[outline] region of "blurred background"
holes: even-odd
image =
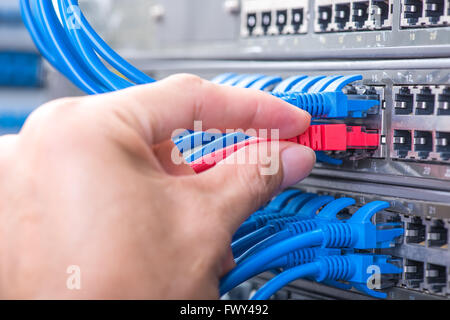
[[[0,135],[18,132],[29,114],[36,108],[46,102],[60,97],[79,95],[83,94],[41,58],[22,22],[19,4],[19,0],[0,0]],[[85,14],[99,33],[113,48],[126,53],[130,56],[138,56],[154,46],[153,27],[153,20],[149,18],[151,12],[155,10],[152,0],[81,0],[80,4]]]

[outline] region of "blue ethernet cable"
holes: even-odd
[[[132,83],[116,75],[103,65],[96,55],[98,54],[123,75],[135,83],[140,84],[155,82],[152,78],[135,68],[116,53],[98,36],[89,24],[82,13],[78,14],[78,10],[74,10],[73,15],[80,26],[80,30],[71,30],[62,27],[60,22],[56,15],[55,9],[51,1],[20,0],[23,19],[26,26],[39,50],[50,63],[81,89],[90,94],[96,94],[129,87]],[[67,23],[64,17],[68,12],[62,8],[68,8],[79,5],[77,0],[61,0],[58,5],[63,12],[63,24]]]
[[[208,143],[208,144],[224,137],[225,135],[221,133],[196,132],[191,133],[187,132],[177,139],[173,139],[176,145],[181,153],[194,149]]]
[[[234,257],[238,257],[253,246],[274,234],[279,232],[288,224],[314,218],[316,213],[321,207],[334,200],[334,198],[330,196],[324,196],[316,197],[316,194],[305,193],[295,198],[289,202],[289,204],[278,213],[255,216],[251,221],[244,222],[242,230],[240,227],[233,238],[232,249]],[[243,234],[244,230],[249,229],[244,225],[249,225],[254,226],[254,231]]]
[[[223,73],[225,74],[221,74],[212,79],[211,78],[211,82],[218,84],[221,84],[231,78],[237,76],[237,74],[235,73]]]
[[[254,276],[261,265],[267,264],[276,259],[293,251],[308,247],[320,246],[330,248],[376,249],[393,247],[395,239],[403,234],[403,228],[390,224],[391,229],[383,229],[383,224],[374,225],[371,221],[372,216],[379,211],[389,207],[389,203],[382,201],[375,201],[362,207],[345,223],[334,223],[326,224],[315,230],[295,236],[277,243],[256,253],[245,260],[231,271],[221,280],[220,289],[221,296],[239,284]]]
[[[345,86],[355,81],[362,80],[362,75],[339,76],[315,76],[313,77],[301,76],[292,77],[280,82],[280,77],[262,77],[251,85],[247,85],[247,81],[252,81],[261,75],[234,75],[224,74],[221,78],[230,77],[225,83],[232,85],[239,86],[242,82],[244,87],[256,88],[261,90],[265,90],[272,85],[278,84],[272,92],[273,95],[282,99],[310,113],[315,119],[324,118],[343,118],[350,117],[357,118],[364,117],[369,109],[379,104],[377,100],[366,100],[350,99],[341,91]],[[185,159],[189,162],[194,161],[216,149],[216,144],[205,144],[202,148]],[[335,165],[342,165],[342,160],[332,158],[321,152],[317,152],[317,160]],[[242,135],[240,138],[244,140],[251,137]],[[222,138],[225,140],[227,135]],[[229,146],[226,143],[224,147]]]
[[[342,253],[342,249],[332,248],[325,248],[315,247],[313,248],[305,248],[293,251],[270,262],[264,265],[260,265],[257,269],[253,270],[255,275],[271,270],[282,269],[288,269],[296,267],[296,266],[314,261],[314,259],[320,256],[328,256],[339,255]]]
[[[275,219],[292,216],[298,214],[298,210],[309,200],[315,196],[315,195],[308,193],[303,194],[299,191],[293,189],[284,192],[278,196],[263,210],[258,211],[251,215],[241,226],[235,233],[232,239],[233,243],[260,227],[264,226],[268,222]]]
[[[68,21],[70,21],[69,11],[69,7],[64,0],[58,0],[59,10],[64,28],[71,36],[69,39],[74,47],[78,50],[79,54],[85,65],[89,65],[93,69],[93,73],[104,86],[113,91],[127,88],[133,85],[132,83],[120,77],[113,73],[104,65],[95,52],[90,46],[81,30],[77,28],[72,28],[68,25]],[[74,15],[79,14],[76,12],[71,13]]]
[[[73,80],[76,83],[81,85],[81,88],[91,94],[101,93],[106,92],[106,89],[94,80],[93,80],[89,70],[85,70],[80,63],[79,59],[75,55],[76,50],[71,45],[67,39],[54,10],[53,5],[50,1],[34,1],[34,7],[39,17],[38,21],[40,22],[43,29],[43,34],[47,35],[47,41],[46,46],[50,45],[60,63],[54,66],[57,67],[61,64],[64,65],[68,72],[69,78]]]
[[[257,243],[239,256],[236,260],[236,263],[239,264],[250,256],[263,249],[296,235],[314,230],[325,224],[332,223],[338,223],[337,214],[343,210],[343,209],[355,204],[355,200],[351,198],[342,198],[332,201],[323,197],[321,198],[320,197],[311,201],[303,208],[299,214],[303,219],[288,221],[285,219],[272,220],[270,223],[276,226],[281,225],[277,228],[273,227],[269,230],[274,230],[271,236]],[[325,206],[319,213],[316,217],[314,212],[324,205]],[[261,229],[259,230],[264,230],[265,227]]]
[[[194,152],[184,159],[188,162],[192,162],[204,156],[213,152],[234,144],[247,140],[249,137],[242,133],[238,132],[234,132],[223,136],[205,145],[200,149]],[[185,138],[188,139],[189,135]]]
[[[271,210],[260,211],[254,213],[249,217],[247,221],[253,220],[259,216],[275,213],[280,212],[278,213],[284,214],[288,216],[298,214],[298,211],[301,210],[305,203],[313,198],[317,197],[317,194],[311,193],[299,193],[295,198],[295,202],[294,200],[280,208],[272,209],[273,207],[272,203],[269,203]]]
[[[290,209],[288,209],[292,211],[282,210],[281,212],[277,213],[268,214],[268,215],[257,216],[253,219],[249,221],[244,222],[235,234],[233,238],[236,239],[244,236],[265,226],[269,222],[273,220],[280,219],[293,215],[297,216],[299,220],[304,219],[313,219],[318,209],[330,202],[334,200],[334,198],[330,196],[321,196],[316,198],[310,199],[313,197],[306,196],[302,196],[304,197],[297,198],[291,201],[296,201],[292,204],[298,207]],[[308,201],[306,205],[304,201]]]
[[[253,216],[262,215],[270,213],[278,212],[284,209],[290,201],[295,198],[302,195],[302,191],[298,189],[293,188],[291,189],[287,189],[277,195],[273,198],[265,205],[251,215],[247,220],[251,220]]]
[[[322,282],[326,280],[340,281],[338,280],[346,281],[358,290],[364,293],[377,298],[387,298],[387,294],[368,288],[367,284],[373,274],[368,274],[367,271],[371,266],[378,266],[380,275],[387,274],[399,274],[403,270],[388,262],[391,257],[386,255],[362,254],[350,254],[341,256],[319,256],[314,262],[305,264],[286,270],[269,281],[261,288],[256,293],[251,300],[265,300],[269,298],[279,290],[291,282],[300,278],[312,278],[317,281]]]
[[[45,58],[58,70],[68,78],[72,80],[78,87],[86,92],[93,94],[97,90],[93,87],[97,87],[83,78],[74,77],[71,72],[73,72],[66,65],[62,64],[58,55],[53,52],[54,44],[48,40],[48,35],[45,30],[42,30],[41,24],[39,18],[35,18],[31,8],[29,0],[20,0],[21,11],[24,23],[38,49]],[[37,6],[37,2],[32,3]]]
[[[126,77],[137,84],[145,84],[155,82],[155,80],[136,68],[124,59],[107,45],[107,44],[95,31],[91,26],[80,10],[79,13],[80,13],[79,20],[77,20],[82,30],[95,49],[98,54],[117,70]],[[78,0],[65,0],[69,5],[74,7],[79,8]],[[76,19],[78,16],[75,16]]]

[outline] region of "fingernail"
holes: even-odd
[[[283,176],[282,189],[286,188],[295,184],[307,177],[310,173],[314,165],[316,160],[316,156],[314,151],[307,147],[299,145],[295,145],[284,150],[281,155],[283,172]]]

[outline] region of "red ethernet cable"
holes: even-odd
[[[359,149],[372,150],[378,148],[380,143],[379,133],[375,130],[368,130],[364,127],[358,126],[348,126],[344,124],[329,124],[325,125],[311,125],[306,132],[294,138],[281,140],[282,141],[288,141],[300,144],[309,147],[315,151],[345,151],[351,149]],[[235,152],[250,145],[271,141],[270,139],[252,138],[216,151],[202,157],[190,163],[195,172],[198,173],[205,171],[213,167],[219,162],[223,160]]]

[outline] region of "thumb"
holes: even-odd
[[[313,150],[304,146],[289,142],[282,142],[263,143],[251,145],[234,153],[218,164],[212,169],[193,177],[205,189],[210,190],[214,199],[214,206],[221,210],[211,210],[218,215],[217,222],[233,234],[251,213],[256,210],[284,188],[295,184],[309,175],[315,163],[315,154]]]

